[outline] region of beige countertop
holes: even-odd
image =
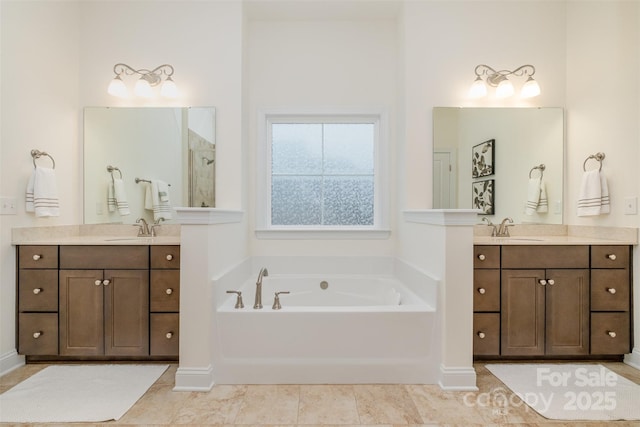
[[[575,236],[537,236],[492,237],[490,236],[474,236],[474,244],[479,245],[629,245],[637,243],[629,240],[609,239]]]
[[[474,245],[480,245],[634,245],[638,244],[638,229],[623,227],[605,227],[562,225],[522,225],[518,224],[509,228],[511,237],[490,237],[491,228],[484,225],[476,225],[474,229]]]
[[[164,224],[158,227],[157,236],[153,237],[137,237],[137,228],[130,225],[116,225],[107,224],[103,225],[82,225],[12,228],[12,245],[19,245],[180,245],[180,225]]]

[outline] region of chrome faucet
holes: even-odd
[[[509,237],[510,235],[508,229],[509,226],[513,226],[513,220],[508,217],[503,219],[498,228],[497,235],[497,237]]]
[[[146,237],[151,236],[151,233],[149,229],[149,225],[148,224],[144,218],[140,218],[136,219],[136,225],[137,223],[139,228],[138,233],[138,237]]]
[[[263,309],[262,300],[262,283],[263,277],[268,276],[268,271],[265,267],[261,268],[257,279],[256,284],[255,302],[253,308],[256,309]]]
[[[484,217],[483,216],[482,221],[486,222],[488,226],[492,227],[492,232],[491,236],[494,237],[498,236],[497,235],[497,228],[487,217]]]
[[[163,217],[161,217],[156,220],[155,220],[153,225],[151,225],[150,229],[150,233],[151,237],[156,237],[156,227],[160,227],[162,222],[165,220]]]

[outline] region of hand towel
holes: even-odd
[[[114,194],[118,211],[120,215],[125,216],[130,214],[129,206],[126,195],[124,181],[121,179],[116,178],[113,180],[114,188]]]
[[[152,191],[152,187],[151,183],[147,183],[145,187],[145,199],[144,206],[146,210],[153,210],[153,202]]]
[[[539,202],[536,211],[539,213],[544,213],[548,212],[548,202],[546,189],[546,185],[543,179],[541,177],[540,179],[540,191]]]
[[[108,211],[111,212],[115,212],[116,208],[116,200],[115,196],[114,183],[111,179],[108,183],[108,188],[107,201]]]
[[[533,215],[536,211],[538,207],[540,201],[541,187],[541,178],[530,178],[528,184],[527,198],[525,210],[525,214],[529,215]]]
[[[59,216],[59,202],[57,188],[56,178],[54,169],[36,166],[28,182],[26,194],[26,212],[34,212],[37,217]]]
[[[154,220],[156,221],[163,217],[166,221],[167,220],[172,218],[172,211],[171,207],[169,203],[168,190],[168,185],[162,181],[151,179],[151,197],[153,209]],[[161,196],[162,191],[166,200],[161,200],[162,194]],[[165,188],[165,192],[160,190]]]
[[[603,213],[609,213],[609,196],[606,178],[601,174],[599,170],[593,170],[584,172],[582,179],[578,202],[577,216],[590,216],[599,215]]]

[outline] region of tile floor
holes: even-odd
[[[314,426],[327,425],[353,426],[373,425],[378,426],[497,426],[501,425],[538,426],[602,426],[604,422],[571,422],[547,420],[513,397],[508,408],[499,406],[496,396],[503,391],[511,395],[510,391],[480,363],[476,365],[479,392],[447,392],[433,385],[217,385],[209,392],[172,392],[176,365],[172,365],[134,406],[119,420],[101,424],[72,424],[78,427],[101,425],[193,425],[291,426],[296,425]],[[1,393],[47,366],[42,363],[24,366],[0,378]],[[601,363],[607,367],[640,385],[640,371],[620,363]],[[616,421],[605,424],[616,426],[640,426],[640,421],[630,422]]]

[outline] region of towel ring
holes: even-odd
[[[45,156],[49,157],[52,163],[52,168],[55,169],[55,161],[53,157],[49,154],[45,152],[37,150],[38,149],[32,149],[31,152],[34,168],[36,167],[36,163],[35,160],[41,158],[39,157]]]
[[[121,180],[123,177],[123,175],[121,171],[118,167],[114,167],[114,166],[109,165],[107,166],[107,170],[110,174],[111,172],[112,180],[114,179],[113,172],[116,171],[119,173]]]
[[[546,168],[547,167],[543,164],[539,164],[541,165],[535,166],[530,170],[529,174],[529,178],[532,178],[532,172],[537,169],[540,171],[540,178],[544,177],[543,176],[543,173]]]
[[[602,167],[602,161],[605,157],[605,154],[601,152],[596,153],[596,154],[588,156],[583,163],[583,171],[587,172],[586,171],[586,165],[588,161],[588,160],[593,159],[597,160],[599,163],[599,169],[597,170],[601,171]]]

